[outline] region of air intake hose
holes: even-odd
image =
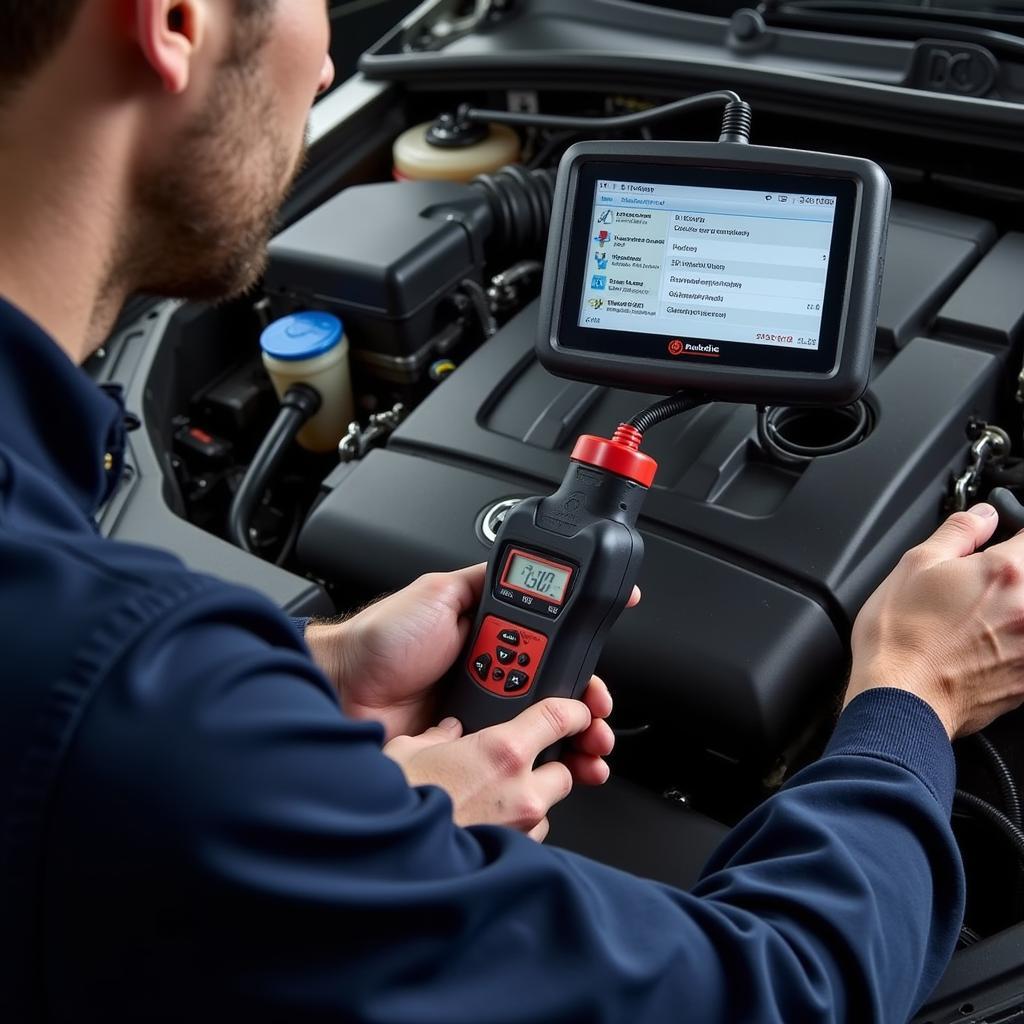
[[[484,192],[495,222],[489,243],[497,249],[521,255],[539,255],[545,247],[551,216],[555,176],[553,171],[546,169],[529,170],[520,165],[509,165],[492,174],[481,175],[471,181],[471,187]]]

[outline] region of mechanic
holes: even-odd
[[[857,619],[847,702],[827,751],[731,832],[692,894],[657,885],[542,845],[547,811],[573,784],[603,782],[612,741],[608,690],[595,680],[585,702],[546,701],[509,723],[465,738],[454,720],[431,726],[432,686],[458,654],[482,583],[481,568],[428,577],[346,621],[310,625],[306,638],[261,596],[189,571],[167,554],[100,538],[92,519],[122,475],[123,407],[77,367],[102,342],[127,295],[137,291],[202,300],[240,293],[258,279],[275,211],[299,164],[310,103],[332,78],[324,0],[0,0],[0,625],[3,647],[0,693],[0,1019],[7,1021],[374,1021],[378,1022],[905,1021],[935,984],[953,950],[965,900],[961,864],[949,823],[955,775],[950,739],[978,729],[1024,700],[1024,538],[977,553],[997,525],[989,505],[956,515],[898,565]],[[564,737],[577,737],[569,762],[530,769],[537,751]]]

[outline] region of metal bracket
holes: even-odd
[[[412,52],[438,49],[463,36],[468,35],[494,16],[508,13],[513,5],[513,0],[476,0],[471,11],[463,16],[458,13],[459,3],[450,1],[438,7],[439,16],[432,23],[416,25],[414,36],[405,42],[404,49]]]
[[[401,423],[408,413],[404,405],[397,403],[393,408],[385,412],[372,414],[365,429],[357,422],[351,423],[346,434],[339,443],[338,449],[339,459],[342,463],[349,463],[363,458],[369,450],[383,442]]]
[[[984,423],[974,423],[969,428],[969,437],[974,437],[968,455],[968,465],[964,472],[954,480],[950,505],[953,511],[963,511],[977,498],[983,474],[988,467],[1003,461],[1011,452],[1011,441],[1007,433],[999,427]]]

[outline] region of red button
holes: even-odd
[[[467,665],[467,671],[480,687],[497,696],[518,699],[530,691],[537,676],[548,640],[546,635],[494,616],[486,616],[472,646]],[[505,673],[498,668],[495,662],[507,665],[518,660],[521,665],[532,664],[532,671],[529,676],[522,672],[510,672],[507,679]],[[529,651],[529,655],[522,654],[497,645],[497,638],[510,643],[507,638],[509,634],[514,634],[521,645]],[[513,676],[517,677],[515,687],[509,687]],[[486,671],[479,671],[486,664]]]

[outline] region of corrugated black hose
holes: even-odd
[[[1015,779],[1002,755],[989,738],[982,733],[977,733],[972,737],[982,751],[1000,790],[1004,809],[1007,815],[1019,828],[1022,824],[1022,814],[1019,790]]]

